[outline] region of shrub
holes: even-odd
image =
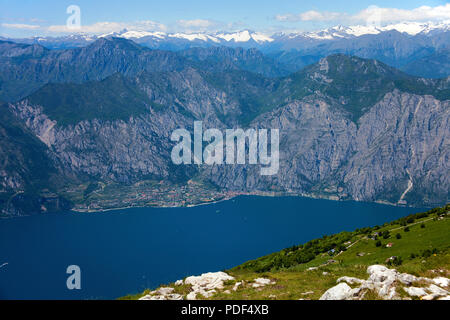
[[[380,247],[382,244],[380,240],[379,240],[375,243],[376,247]]]
[[[392,265],[397,266],[401,265],[402,263],[403,262],[401,257],[394,257],[393,259],[388,262],[388,265]]]
[[[427,249],[423,251],[422,256],[422,257],[426,258],[431,256],[432,254],[431,250]]]
[[[410,230],[410,228],[409,227],[405,227],[404,230],[404,232],[409,232]]]
[[[423,222],[420,226],[421,228],[425,228],[425,224]]]
[[[401,239],[402,237],[400,233],[397,233],[396,236],[397,239]]]

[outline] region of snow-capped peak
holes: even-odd
[[[450,30],[450,21],[446,21],[439,23],[430,23],[410,22],[400,23],[389,25],[385,27],[380,28],[381,31],[395,30],[403,33],[407,33],[411,35],[416,35],[420,33],[426,34],[432,31],[437,29],[446,30]]]
[[[406,22],[388,25],[386,26],[362,25],[357,25],[345,27],[346,26],[338,26],[319,31],[293,34],[289,35],[290,39],[299,36],[320,40],[331,40],[341,38],[357,37],[370,34],[378,34],[382,32],[395,30],[401,33],[406,33],[413,36],[421,33],[426,34],[434,30],[450,30],[450,20],[438,23],[428,22],[429,23],[415,22]]]
[[[138,39],[146,37],[152,37],[160,39],[176,38],[191,41],[203,41],[207,42],[211,41],[216,43],[227,42],[247,42],[252,40],[258,43],[272,42],[274,39],[262,33],[252,32],[247,30],[231,33],[217,33],[213,34],[203,33],[180,33],[182,32],[168,34],[161,32],[135,31],[125,29],[119,32],[113,32],[99,36],[99,38],[112,36],[116,37],[120,37],[128,39]]]
[[[124,29],[118,32],[112,32],[101,35],[96,35],[79,33],[58,37],[35,37],[24,39],[18,39],[0,38],[3,39],[27,43],[39,43],[50,48],[60,48],[81,46],[101,38],[119,37],[135,41],[139,44],[146,45],[153,48],[163,48],[173,46],[177,48],[182,48],[194,46],[225,45],[223,46],[262,47],[273,42],[283,44],[285,40],[291,44],[287,45],[294,48],[298,39],[303,44],[319,41],[331,41],[341,39],[351,39],[367,35],[373,35],[382,34],[385,32],[395,31],[412,36],[420,35],[427,36],[432,36],[437,33],[450,31],[450,20],[439,22],[410,22],[398,23],[385,26],[362,25],[346,26],[337,26],[314,32],[276,33],[270,36],[262,33],[246,30],[235,32],[225,32],[207,33],[203,32],[191,33],[166,33],[157,31],[131,30]]]
[[[181,33],[176,33],[174,34],[169,34],[168,37],[175,38],[186,39],[184,40],[194,41],[198,40],[207,42],[209,41],[218,42],[216,43],[221,42],[215,37],[207,34],[201,33],[193,33],[189,34]]]
[[[128,31],[126,32],[121,34],[120,36],[127,39],[140,38],[141,38],[149,36],[158,38],[162,39],[165,38],[166,34],[162,32],[157,32],[139,31]]]
[[[247,30],[242,31],[233,33],[224,33],[216,34],[216,38],[217,37],[224,40],[228,42],[230,41],[239,42],[247,42],[251,40],[253,40],[258,43],[266,42],[270,42],[274,39],[270,37],[261,33],[251,32]]]

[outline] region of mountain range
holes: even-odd
[[[438,29],[411,35],[392,30],[346,38],[363,57],[364,50],[391,60],[391,64],[356,56],[352,52],[338,53],[340,39],[321,46],[320,54],[304,56],[305,51],[269,51],[221,46],[186,47],[181,50],[155,49],[122,37],[102,37],[82,47],[55,50],[36,44],[0,41],[0,100],[4,102],[1,106],[0,131],[0,154],[4,155],[0,168],[0,207],[4,215],[17,215],[67,209],[73,207],[101,209],[121,193],[131,206],[136,204],[136,187],[149,184],[146,194],[160,190],[162,184],[170,186],[176,194],[182,194],[185,187],[198,182],[204,190],[241,193],[274,192],[323,197],[332,199],[387,202],[397,204],[428,206],[446,203],[449,198],[450,116],[450,78],[438,77],[421,78],[401,71],[395,65],[402,56],[414,51],[417,61],[409,58],[401,64],[417,71],[413,63],[434,54],[440,60],[449,32]],[[202,120],[205,128],[276,128],[280,130],[280,169],[277,175],[267,177],[259,175],[259,167],[250,165],[174,166],[169,155],[174,144],[169,138],[174,129],[183,128],[193,131],[194,120]],[[383,50],[369,49],[381,44],[381,36],[404,41],[412,46],[393,50],[390,41]],[[353,41],[367,42],[366,50]],[[300,52],[305,67],[294,56]],[[275,41],[257,40],[272,45]]]
[[[370,26],[338,26],[315,32],[279,33],[269,35],[247,30],[229,33],[225,32],[207,33],[172,33],[126,30],[101,35],[79,34],[56,37],[38,37],[19,39],[12,39],[0,38],[0,40],[18,43],[40,45],[49,49],[69,49],[85,47],[101,39],[120,38],[130,40],[144,47],[169,51],[183,51],[189,49],[226,47],[233,48],[256,49],[282,66],[281,73],[285,75],[282,71],[294,72],[329,55],[340,53],[370,59],[375,59],[417,76],[438,78],[450,75],[449,68],[441,67],[449,64],[450,22],[437,23],[418,23],[412,22],[395,24],[382,27]]]

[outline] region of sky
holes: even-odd
[[[152,0],[78,0],[0,0],[0,36],[13,37],[44,36],[56,36],[74,33],[83,33],[102,34],[119,31],[125,28],[132,30],[193,33],[200,32],[236,31],[247,29],[268,34],[279,32],[309,31],[318,30],[337,25],[350,25],[365,24],[374,17],[382,24],[410,21],[450,21],[450,2],[441,0],[402,0],[398,1],[372,0],[316,0],[312,1],[298,0],[163,0],[156,1]],[[70,5],[76,5],[81,14],[77,15],[78,9],[67,11]],[[68,18],[71,24],[67,25]]]

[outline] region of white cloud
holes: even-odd
[[[187,28],[193,28],[191,27],[198,28],[205,28],[210,27],[216,24],[216,23],[210,20],[200,19],[196,19],[192,20],[178,20],[177,23],[179,26]]]
[[[16,24],[2,23],[1,26],[7,28],[14,29],[31,30],[35,30],[40,28],[40,26],[38,25],[20,24]]]
[[[419,22],[424,21],[441,21],[450,19],[450,5],[449,3],[435,7],[423,6],[410,10],[393,8],[383,8],[375,6],[371,6],[353,15],[345,14],[347,13],[331,12],[308,11],[298,14],[288,14],[275,16],[276,20],[284,22],[313,21],[321,22],[332,21],[338,21],[342,23],[362,23],[375,20],[382,24],[401,22],[415,21]]]
[[[157,22],[147,20],[130,23],[108,22],[99,22],[89,25],[83,25],[77,29],[69,28],[65,25],[53,25],[44,29],[51,33],[73,33],[75,32],[93,34],[101,34],[114,32],[118,32],[125,29],[134,30],[157,31],[166,31],[166,26]]]
[[[173,29],[177,31],[187,32],[216,31],[220,29],[227,28],[228,26],[223,23],[217,21],[206,19],[194,19],[192,20],[178,20],[175,25]]]
[[[342,13],[332,12],[320,12],[313,10],[309,11],[294,15],[295,14],[277,15],[275,18],[276,20],[281,21],[291,22],[304,21],[332,21],[340,19],[348,16]]]
[[[387,23],[393,22],[412,21],[439,21],[443,20],[450,19],[450,4],[447,4],[435,7],[423,6],[410,10],[399,9],[393,8],[382,8],[373,6],[361,11],[353,17],[355,20],[360,21],[368,20],[375,15],[379,16],[380,20]]]

